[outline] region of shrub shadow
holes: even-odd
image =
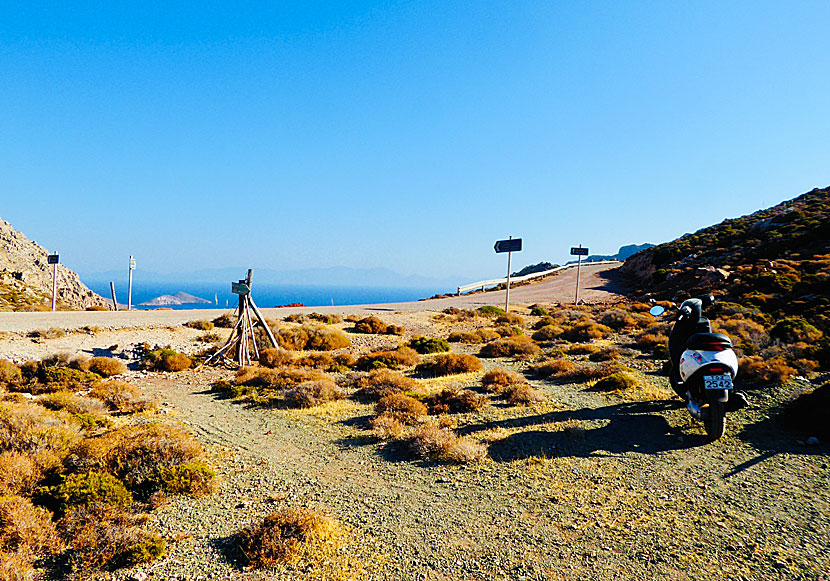
[[[228,536],[215,538],[210,541],[209,545],[217,554],[221,559],[230,564],[236,569],[240,571],[244,569],[247,560],[239,545],[237,533]]]
[[[573,421],[577,425],[554,431],[540,429],[523,431],[491,444],[488,453],[496,462],[505,462],[537,456],[550,457],[559,456],[586,457],[600,455],[619,455],[629,452],[645,454],[655,454],[667,451],[697,447],[710,442],[706,436],[684,434],[680,429],[672,427],[658,412],[676,407],[672,402],[627,402],[596,408],[557,411],[539,415],[467,426],[458,430],[460,434],[467,435],[480,431],[497,428],[514,429]],[[579,422],[600,423],[599,427],[578,427]]]

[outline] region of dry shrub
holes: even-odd
[[[17,385],[21,383],[23,379],[22,373],[19,367],[10,361],[4,359],[0,359],[0,386]]]
[[[621,354],[620,350],[615,347],[606,348],[600,349],[589,355],[589,360],[594,362],[611,361],[615,361],[619,359]]]
[[[621,330],[636,327],[637,325],[637,320],[629,313],[620,309],[610,309],[601,314],[600,320],[601,324],[616,330]]]
[[[524,333],[522,329],[518,327],[514,326],[502,325],[497,325],[493,330],[501,337],[514,337],[523,335]]]
[[[358,370],[367,371],[383,368],[396,369],[401,367],[414,365],[419,359],[417,352],[410,347],[400,346],[397,349],[389,351],[381,351],[367,354],[360,357],[357,361],[355,366]]]
[[[526,324],[526,320],[520,315],[513,313],[506,313],[496,318],[496,324],[501,324],[511,326],[524,327]]]
[[[474,442],[468,438],[459,438],[453,431],[439,426],[437,422],[428,422],[418,427],[409,444],[410,448],[414,455],[421,458],[447,461],[457,463],[469,463],[482,460],[487,456],[486,448],[481,444]]]
[[[785,343],[806,342],[814,342],[819,340],[823,334],[816,327],[809,323],[802,317],[791,317],[780,320],[776,323],[770,331],[770,336]]]
[[[769,335],[763,325],[751,319],[747,319],[742,316],[739,315],[727,318],[723,318],[712,322],[713,331],[725,334],[732,338],[735,343],[749,343],[757,347],[765,345],[769,343]]]
[[[288,405],[294,407],[307,408],[316,406],[331,401],[342,399],[344,394],[333,381],[324,379],[304,382],[286,391],[285,396],[285,400]]]
[[[322,323],[330,325],[339,323],[343,322],[343,318],[336,314],[312,312],[308,316],[309,319]]]
[[[190,357],[169,348],[164,348],[148,351],[144,355],[142,361],[142,366],[149,370],[175,372],[184,370],[190,368],[193,362]]]
[[[547,396],[539,390],[532,387],[526,383],[515,383],[507,387],[504,392],[506,401],[511,405],[531,406],[535,404],[544,402],[548,400]]]
[[[63,364],[57,365],[45,364],[42,360],[36,367],[36,376],[40,384],[34,384],[26,387],[33,393],[36,393],[63,390],[79,390],[84,388],[101,379],[101,376],[95,373],[71,368]]]
[[[448,353],[436,356],[433,358],[420,364],[416,368],[416,372],[423,375],[433,377],[480,371],[484,368],[482,362],[475,356],[463,354]]]
[[[287,350],[280,348],[267,348],[260,351],[259,360],[260,364],[266,367],[271,368],[281,367],[290,364],[294,356]]]
[[[595,353],[599,351],[599,347],[595,345],[584,343],[575,343],[569,345],[565,350],[568,354],[573,355],[590,355]]]
[[[463,413],[477,410],[484,406],[487,401],[486,397],[475,393],[469,390],[463,390],[445,389],[440,392],[429,396],[423,401],[429,409],[429,413],[433,415],[445,413]]]
[[[237,321],[236,317],[226,313],[212,320],[212,322],[215,327],[226,328],[233,328]]]
[[[787,428],[810,436],[814,436],[824,440],[830,440],[830,380],[813,390],[800,395],[786,407],[779,417],[780,422]]]
[[[479,356],[491,358],[500,357],[514,357],[524,359],[537,356],[542,352],[540,347],[529,337],[525,336],[517,336],[498,340],[485,345],[480,351]]]
[[[587,321],[578,323],[566,329],[563,335],[563,337],[571,341],[576,341],[585,342],[596,339],[600,339],[608,337],[612,333],[612,329],[604,325]]]
[[[534,374],[542,378],[552,377],[557,378],[570,373],[576,368],[576,364],[572,361],[563,359],[553,359],[535,365],[531,368]]]
[[[501,336],[496,330],[484,328],[471,331],[455,332],[450,333],[448,337],[448,342],[461,342],[471,344],[480,344],[495,340],[501,337]]]
[[[349,347],[351,343],[347,336],[339,330],[319,325],[303,325],[298,327],[280,329],[275,333],[275,338],[279,346],[284,349],[299,350],[329,351]]]
[[[332,383],[331,378],[326,374],[318,370],[303,368],[290,368],[268,369],[246,367],[239,370],[235,376],[232,391],[235,397],[246,399],[258,404],[296,407],[306,396],[313,397],[311,385],[306,395],[303,390],[292,393],[289,399],[289,392],[301,384],[308,382],[319,382]],[[321,398],[324,390],[320,388]]]
[[[124,381],[112,381],[100,382],[94,385],[89,395],[102,401],[112,410],[124,413],[134,413],[144,411],[152,411],[159,408],[159,401],[153,398],[143,397],[138,388]]]
[[[160,477],[160,470],[203,459],[204,455],[202,448],[191,436],[176,428],[155,424],[147,424],[113,430],[100,437],[87,439],[79,443],[66,458],[64,465],[70,473],[80,473],[94,471],[106,471],[119,478],[132,493],[139,498],[144,499],[161,489],[163,481]]]
[[[645,351],[653,350],[660,345],[668,345],[668,336],[662,333],[657,333],[647,330],[636,336],[635,343],[638,348]]]
[[[629,373],[625,372],[617,372],[602,378],[594,384],[593,389],[598,391],[615,392],[622,392],[636,387],[639,383],[637,379]]]
[[[103,402],[93,397],[82,396],[72,392],[61,391],[48,394],[38,399],[38,403],[51,410],[64,410],[74,415],[87,415],[102,419],[106,416],[107,412],[106,408]]]
[[[21,494],[26,495],[30,494],[43,475],[36,463],[28,455],[13,451],[3,451],[0,455],[0,496]]]
[[[33,567],[33,562],[35,558],[27,549],[9,553],[0,550],[0,581],[33,581],[38,578],[35,570]]]
[[[299,509],[286,509],[270,514],[262,522],[250,524],[237,533],[237,543],[249,566],[255,568],[271,567],[280,563],[301,564],[312,568],[328,559],[332,555],[340,550],[345,532],[339,523],[331,518],[313,510],[303,508]]]
[[[19,496],[0,496],[0,552],[19,552],[34,555],[52,554],[60,550],[60,541],[49,511],[39,507],[35,507],[29,499]]]
[[[67,554],[71,568],[76,573],[86,573],[98,569],[113,569],[152,561],[165,553],[165,542],[157,533],[143,531],[138,526],[138,519],[104,504],[75,507],[62,518],[59,524],[63,536],[69,548]]]
[[[350,352],[344,352],[334,355],[334,364],[331,371],[346,371],[356,365],[357,360]]]
[[[358,333],[374,334],[403,335],[405,331],[402,327],[388,324],[373,315],[359,320],[355,324],[354,331]]]
[[[783,357],[777,356],[768,359],[760,356],[752,356],[748,357],[744,357],[740,362],[738,378],[743,383],[754,385],[773,383],[782,383],[786,381],[796,373],[795,369],[789,365]]]
[[[217,333],[213,332],[209,332],[201,335],[196,338],[196,342],[197,341],[201,343],[213,343],[217,342],[221,340],[221,336]]]
[[[91,359],[84,356],[76,356],[69,361],[68,366],[74,369],[78,369],[84,371],[89,371],[90,369]]]
[[[392,416],[402,422],[407,423],[411,423],[428,413],[428,409],[425,404],[410,396],[400,393],[394,393],[383,397],[376,403],[375,408],[376,414],[381,415],[387,414]]]
[[[372,400],[377,400],[390,394],[418,390],[418,382],[397,372],[385,368],[371,371],[368,375],[359,377],[355,380],[355,386],[358,388],[357,397]]]
[[[109,357],[93,357],[89,363],[89,370],[105,378],[124,373],[127,369],[123,362]]]
[[[39,406],[6,402],[0,402],[0,450],[13,451],[30,455],[42,469],[51,468],[62,460],[74,444],[80,439],[78,427],[64,420],[60,413],[49,411]]]
[[[197,321],[192,321],[184,323],[184,326],[194,329],[205,331],[209,331],[213,329],[215,325],[212,321],[201,320]]]
[[[335,366],[335,360],[330,354],[323,352],[318,353],[309,353],[294,360],[291,364],[299,367],[303,367],[328,370]]]
[[[565,330],[561,326],[554,324],[550,324],[541,327],[531,335],[531,336],[534,341],[545,342],[556,340],[562,336]]]
[[[485,391],[492,393],[501,393],[508,387],[515,384],[522,384],[526,383],[525,378],[519,373],[501,368],[496,368],[487,372],[482,376],[482,386]]]
[[[384,440],[399,439],[402,437],[406,429],[406,424],[400,420],[398,416],[393,413],[386,412],[373,418],[370,422],[374,435],[379,438]]]

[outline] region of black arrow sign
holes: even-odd
[[[522,238],[515,238],[517,239],[501,240],[495,242],[494,249],[497,254],[498,253],[521,251],[522,247]]]

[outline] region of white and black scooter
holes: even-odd
[[[694,418],[703,422],[707,435],[713,439],[718,439],[724,434],[726,422],[725,413],[741,409],[747,405],[745,394],[734,390],[733,381],[738,371],[738,359],[732,348],[731,340],[725,335],[712,332],[709,320],[702,315],[703,308],[714,304],[714,297],[709,295],[701,298],[688,299],[679,306],[679,313],[669,337],[669,352],[671,367],[669,378],[672,389],[687,402],[687,409]],[[665,311],[662,306],[654,306],[649,312],[657,317]]]

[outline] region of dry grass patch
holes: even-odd
[[[16,553],[29,558],[23,560],[24,564],[36,555],[41,556],[55,553],[62,547],[50,512],[42,508],[34,506],[29,499],[19,496],[0,496],[0,553]]]
[[[196,321],[191,321],[184,323],[184,326],[190,328],[203,331],[210,331],[214,329],[215,325],[212,321],[202,320]]]
[[[760,356],[753,356],[741,358],[739,373],[737,378],[742,383],[753,385],[760,385],[774,383],[780,384],[786,381],[791,377],[796,374],[796,369],[788,364],[788,362],[783,357],[777,356],[767,358]]]
[[[570,327],[566,328],[562,336],[566,339],[570,341],[586,342],[597,339],[602,339],[611,335],[612,329],[604,325],[588,321],[576,323],[576,324]]]
[[[29,455],[14,451],[3,451],[0,455],[0,497],[7,495],[29,495],[43,476],[41,470],[35,462]]]
[[[529,337],[525,336],[516,336],[497,340],[486,345],[480,351],[479,356],[488,358],[503,357],[513,357],[525,359],[537,356],[542,352],[541,348]]]
[[[22,373],[19,367],[10,361],[4,359],[0,359],[0,386],[15,386],[21,383],[23,379]]]
[[[430,377],[434,377],[466,373],[479,371],[483,369],[483,364],[477,357],[470,355],[449,353],[447,354],[442,354],[420,364],[416,368],[416,372],[422,375]]]
[[[0,450],[11,451],[29,455],[41,469],[47,469],[59,464],[73,446],[80,438],[80,428],[70,421],[70,415],[47,410],[42,407],[25,403],[0,402]]]
[[[259,363],[264,366],[270,368],[282,367],[290,364],[293,359],[293,354],[288,350],[280,348],[268,348],[260,350]]]

